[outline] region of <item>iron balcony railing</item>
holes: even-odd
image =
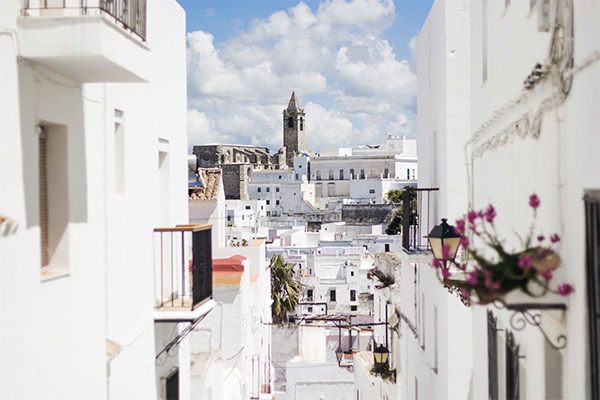
[[[155,255],[155,262],[157,278],[156,283],[156,297],[157,307],[161,310],[192,310],[199,304],[212,297],[212,264],[211,241],[211,225],[180,225],[173,228],[154,228]]]
[[[403,192],[402,203],[403,201],[402,216],[402,240],[403,248],[409,251],[420,250],[430,250],[430,248],[427,236],[431,228],[435,225],[435,221],[432,216],[434,208],[436,205],[436,196],[439,188],[418,188],[406,187]]]
[[[146,41],[146,0],[25,0],[23,5],[24,15],[56,16],[61,15],[88,15],[94,13],[103,13],[111,16],[120,25],[125,29],[136,35],[143,40]]]

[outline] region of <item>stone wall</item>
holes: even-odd
[[[343,205],[341,212],[341,220],[347,223],[356,224],[387,224],[392,218],[397,205],[393,204],[369,204],[365,205]]]

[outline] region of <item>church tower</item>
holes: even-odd
[[[287,109],[283,110],[283,144],[286,148],[286,162],[288,166],[293,167],[293,158],[299,153],[306,151],[305,142],[305,131],[306,127],[305,114],[304,109],[299,108],[299,103],[294,91],[293,90]]]

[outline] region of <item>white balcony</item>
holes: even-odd
[[[149,80],[150,51],[145,42],[146,30],[146,0],[65,0],[25,0],[21,16],[18,22],[18,37],[21,56],[79,82],[145,82]]]

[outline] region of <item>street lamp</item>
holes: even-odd
[[[459,245],[460,239],[460,235],[456,232],[455,228],[447,223],[447,219],[442,218],[442,223],[432,229],[428,236],[428,240],[435,258],[443,261],[445,267],[447,261],[451,261],[455,258]]]
[[[338,366],[340,366],[341,361],[343,354],[343,352],[340,345],[335,352],[338,363]]]
[[[384,346],[380,344],[375,348],[373,352],[375,368],[377,370],[379,370],[383,367],[387,365],[388,361],[389,353],[388,349]]]

